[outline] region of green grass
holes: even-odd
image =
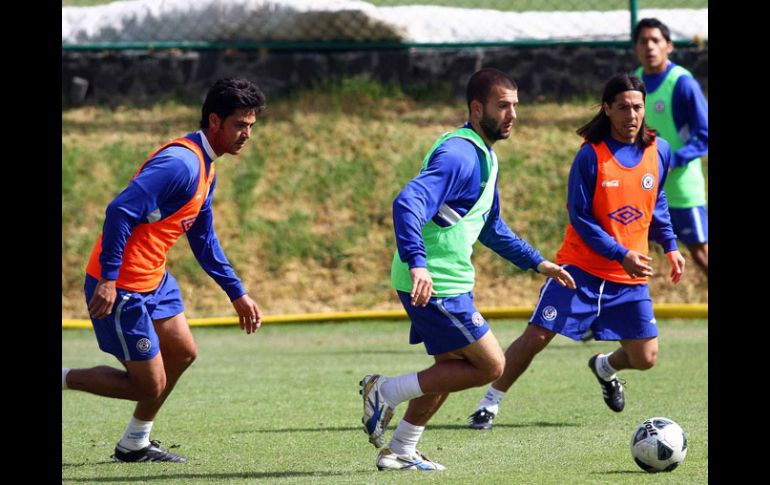
[[[429,423],[418,448],[448,469],[443,473],[381,473],[374,466],[375,451],[360,428],[361,403],[356,384],[365,373],[401,374],[427,367],[431,362],[421,346],[407,345],[407,322],[368,322],[329,324],[266,325],[255,337],[243,334],[236,328],[193,328],[199,348],[199,358],[182,378],[157,419],[151,436],[190,458],[189,464],[114,464],[108,459],[131,414],[133,403],[71,391],[62,393],[62,470],[64,483],[273,484],[413,483],[486,484],[511,483],[542,484],[700,484],[708,482],[708,323],[704,320],[662,320],[659,364],[647,372],[625,371],[627,407],[620,415],[612,412],[603,403],[599,387],[585,365],[590,354],[613,349],[613,343],[578,343],[558,336],[509,392],[491,433],[465,429],[466,420],[485,390],[473,389],[453,394]],[[629,440],[636,425],[651,416],[666,416],[678,422],[687,434],[689,449],[684,463],[671,474],[648,475],[637,468],[629,454]],[[62,332],[62,364],[71,367],[114,365],[115,359],[99,351],[91,330]],[[492,321],[493,330],[504,347],[523,331],[524,321]],[[397,408],[387,439],[404,411],[404,405]]]

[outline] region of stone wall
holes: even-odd
[[[189,97],[202,97],[209,86],[218,78],[236,76],[248,78],[258,83],[268,96],[285,93],[290,88],[309,86],[323,79],[350,76],[365,76],[386,81],[397,81],[408,90],[410,85],[420,84],[425,85],[451,83],[454,93],[462,97],[468,77],[480,67],[494,67],[509,73],[517,82],[521,92],[531,99],[562,100],[584,94],[596,96],[607,79],[615,73],[631,70],[638,64],[629,49],[609,47],[571,46],[550,46],[546,47],[509,47],[446,49],[408,49],[298,52],[258,50],[192,51],[166,50],[150,51],[62,52],[62,100],[64,104],[90,103],[112,105],[127,103],[145,104],[173,95]],[[708,91],[708,48],[681,47],[674,49],[671,59],[691,70],[704,89]]]

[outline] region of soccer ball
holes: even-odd
[[[646,472],[654,473],[662,471],[668,472],[673,470],[684,460],[687,450],[687,442],[685,434],[679,425],[672,420],[664,417],[654,417],[646,420],[637,427],[632,436],[630,445],[631,453],[636,464]]]

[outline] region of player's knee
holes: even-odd
[[[186,347],[177,349],[173,354],[167,353],[164,357],[167,362],[167,366],[169,360],[172,360],[174,367],[184,369],[188,367],[196,360],[198,353],[197,345],[186,346]]]
[[[153,400],[159,398],[165,390],[166,384],[166,379],[165,375],[160,375],[158,376],[139,383],[135,386],[136,396],[136,400],[139,401]]]
[[[505,357],[501,352],[500,355],[494,358],[489,360],[482,370],[483,370],[484,374],[483,378],[484,382],[480,385],[484,385],[490,383],[498,379],[503,375],[505,366]]]
[[[504,361],[500,364],[495,366],[488,382],[492,382],[497,380],[498,379],[503,376],[505,366]]]
[[[197,358],[198,352],[197,346],[193,346],[190,348],[186,349],[182,357],[182,362],[187,366],[191,365]]]
[[[657,358],[657,351],[648,351],[636,357],[633,362],[634,368],[638,370],[647,370],[652,368],[656,364]]]
[[[554,333],[539,327],[535,327],[532,323],[530,330],[522,334],[521,338],[524,339],[525,347],[529,353],[533,355],[538,353],[542,350],[549,344],[553,337]]]

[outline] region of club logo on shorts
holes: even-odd
[[[478,312],[474,312],[472,316],[472,322],[475,326],[479,327],[483,325],[484,321],[484,319],[480,313]]]
[[[557,315],[557,311],[555,307],[549,305],[549,306],[545,307],[542,312],[542,316],[545,320],[550,321],[554,320],[555,319]]]
[[[147,353],[150,349],[152,345],[151,341],[149,339],[145,338],[141,338],[141,339],[137,341],[136,347],[139,352],[142,353]]]
[[[643,176],[642,181],[642,186],[645,190],[649,190],[653,188],[655,184],[655,179],[653,175],[649,173],[648,173]]]

